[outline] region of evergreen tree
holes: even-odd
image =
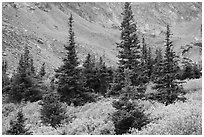
[[[161,63],[163,60],[162,52],[161,48],[157,49],[156,50],[156,54],[155,63]]]
[[[188,79],[189,78],[190,79],[194,77],[193,65],[189,62],[187,60],[185,63],[184,61],[184,66],[182,72],[183,72],[181,76],[181,80]]]
[[[121,24],[120,31],[121,29],[121,35],[120,39],[121,39],[120,43],[117,43],[117,47],[119,48],[119,52],[118,56],[119,60],[119,66],[116,74],[115,75],[115,79],[114,83],[115,83],[112,88],[116,93],[124,87],[124,69],[128,69],[127,68],[131,70],[134,68],[136,68],[139,63],[140,54],[139,51],[139,42],[137,34],[137,28],[136,23],[135,23],[133,18],[133,14],[130,3],[128,2],[126,2],[124,8],[124,10],[122,14],[123,16],[123,20]],[[135,78],[134,74],[131,78]]]
[[[40,69],[39,76],[39,77],[43,78],[41,77],[45,76],[46,73],[45,68],[45,63],[43,63]]]
[[[199,70],[199,66],[198,65],[194,63],[193,66],[193,75],[194,73],[193,78],[199,79],[197,78],[200,78],[202,74],[200,68]]]
[[[11,89],[9,92],[9,96],[11,100],[15,102],[19,102],[23,99],[26,101],[35,101],[41,99],[42,95],[38,84],[38,80],[36,78],[34,74],[32,60],[30,56],[29,50],[27,46],[25,48],[24,54],[21,55],[17,69],[17,73],[12,77]]]
[[[109,76],[107,68],[104,61],[103,61],[102,57],[100,57],[100,61],[99,62],[100,66],[98,74],[99,76],[99,81],[100,85],[99,92],[100,93],[104,96],[105,95],[107,91],[109,86],[108,81],[110,76]]]
[[[138,59],[140,55],[139,50],[138,52],[139,46],[139,42],[137,34],[137,28],[136,23],[135,23],[133,18],[133,14],[130,3],[128,2],[126,2],[125,5],[124,10],[122,14],[123,16],[123,20],[121,24],[121,42],[117,44],[119,46],[116,46],[120,49],[118,57],[119,59],[119,66],[122,67],[123,70],[129,67],[130,71],[135,64],[135,63],[138,64]]]
[[[93,92],[98,93],[99,91],[99,81],[97,77],[97,73],[98,69],[97,71],[95,64],[95,60],[90,56],[92,55],[88,54],[84,63],[83,66],[84,67],[83,74],[85,78],[84,77],[85,81],[84,86],[89,90]]]
[[[155,84],[154,89],[157,89],[158,91],[158,92],[155,99],[165,104],[166,105],[168,105],[172,103],[178,99],[178,95],[182,93],[182,90],[180,86],[179,85],[180,83],[176,81],[177,73],[179,69],[177,61],[177,57],[174,51],[173,50],[173,45],[171,40],[170,39],[170,35],[171,35],[169,27],[169,25],[167,25],[166,40],[165,46],[166,48],[164,58],[164,60],[162,64],[160,64],[162,68],[161,67],[160,74],[159,74],[154,82]]]
[[[28,118],[24,118],[24,116],[22,112],[22,110],[20,110],[17,114],[17,119],[15,121],[13,120],[10,121],[10,127],[7,131],[6,134],[11,135],[30,135],[33,133],[28,131],[30,130],[25,127],[25,122],[27,119]]]
[[[139,97],[139,93],[137,91],[135,94],[135,90],[133,87],[131,83],[130,75],[131,73],[129,69],[125,69],[125,87],[121,90],[123,91],[121,95],[120,96],[118,101],[114,101],[112,105],[116,110],[111,116],[113,123],[115,127],[115,132],[117,135],[127,133],[130,129],[131,128],[135,128],[139,130],[145,125],[149,123],[149,119],[148,118],[146,114],[145,116],[144,109],[141,107],[143,106],[138,105],[138,102],[133,102],[132,99],[135,99],[135,95]]]
[[[64,58],[63,59],[63,64],[60,68],[56,70],[56,77],[58,80],[58,92],[61,96],[61,100],[65,102],[67,102],[68,105],[72,103],[74,103],[75,106],[83,104],[91,99],[91,97],[86,94],[85,91],[85,90],[80,82],[80,71],[77,67],[79,64],[75,48],[76,48],[75,40],[74,37],[75,37],[73,29],[73,20],[72,13],[69,19],[69,42],[68,44],[64,46],[66,51],[66,54]]]
[[[141,62],[142,66],[146,64],[147,64],[148,53],[147,49],[147,45],[146,45],[144,37],[142,39],[142,51]]]
[[[112,81],[111,86],[109,93],[108,91],[108,95],[112,95],[116,96],[120,95],[121,91],[121,90],[124,86],[125,83],[123,82],[125,81],[124,77],[124,73],[121,68],[119,68],[115,70],[113,74],[113,81],[112,79],[113,83]]]
[[[87,71],[94,69],[95,65],[95,63],[93,59],[92,60],[91,55],[89,52],[88,54],[83,65],[84,69],[85,67]]]
[[[137,90],[134,86],[130,86],[132,85],[131,80],[131,71],[133,70],[126,69],[124,70],[125,80],[125,86],[126,87],[122,88],[122,93],[121,93],[118,101],[113,101],[113,103],[112,105],[116,110],[111,116],[113,123],[115,127],[115,132],[117,135],[120,134],[124,134],[128,132],[131,128],[135,128],[139,130],[145,125],[149,123],[149,121],[148,117],[144,112],[144,108],[138,104],[139,103],[135,101],[135,103],[133,100],[138,97],[139,98],[144,95],[139,92],[134,92]]]
[[[7,74],[8,66],[8,65],[6,60],[3,60],[2,65],[2,93],[5,93],[8,89],[9,83],[10,85],[10,80]]]
[[[42,107],[40,113],[41,111],[41,119],[43,124],[48,125],[49,125],[55,128],[59,126],[60,126],[61,122],[65,119],[65,111],[63,107],[62,109],[62,105],[60,101],[60,96],[55,93],[52,91],[51,90],[48,94],[43,97],[42,103]]]
[[[137,75],[137,82],[134,82],[138,84],[136,85],[142,86],[140,85],[144,85],[144,84],[149,82],[149,73],[151,73],[149,69],[150,65],[150,60],[151,62],[149,55],[150,54],[148,50],[147,49],[147,45],[146,45],[144,37],[143,36],[142,43],[142,50],[141,61],[139,65],[138,65],[136,69],[137,69],[137,74],[139,74],[141,75]]]
[[[33,76],[35,76],[36,75],[35,70],[33,59],[34,58],[30,58],[30,71]]]
[[[150,81],[153,71],[153,63],[152,54],[150,46],[147,53],[147,74]]]
[[[156,49],[156,56],[153,63],[153,72],[151,78],[153,82],[158,78],[156,77],[159,77],[161,73],[163,60],[162,51],[160,48],[158,49]]]

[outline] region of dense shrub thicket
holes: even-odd
[[[156,104],[158,105],[149,111],[151,111],[151,118],[155,120],[149,124],[144,128],[140,131],[133,129],[132,128],[131,134],[144,135],[201,135],[202,133],[202,116],[201,103],[202,102],[198,101],[193,100],[195,101],[185,102],[187,103],[179,102],[166,106],[160,104]]]

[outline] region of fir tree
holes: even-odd
[[[111,86],[109,93],[108,91],[108,95],[111,95],[116,96],[120,95],[121,91],[121,90],[125,85],[123,84],[125,84],[124,80],[125,82],[124,75],[124,71],[122,71],[122,70],[120,67],[114,71],[113,76],[113,81],[112,79],[113,83],[112,81]]]
[[[27,46],[25,48],[24,54],[21,55],[17,69],[17,73],[12,77],[11,89],[9,93],[9,96],[11,100],[15,102],[19,102],[23,99],[26,101],[35,101],[41,99],[42,95],[41,96],[41,92],[38,86],[38,81],[35,76],[34,74],[32,60],[30,56],[29,50]]]
[[[84,70],[83,68],[84,81],[85,79],[84,85],[87,89],[93,92],[98,93],[99,89],[99,81],[97,77],[97,70],[95,64],[95,60],[90,56],[92,55],[88,54],[84,63],[83,64]]]
[[[113,123],[115,127],[115,132],[117,135],[120,134],[124,134],[128,132],[131,128],[135,128],[139,130],[145,125],[149,123],[149,119],[148,118],[146,114],[145,116],[144,109],[140,106],[139,106],[137,102],[133,102],[132,98],[133,99],[135,99],[135,93],[136,95],[137,94],[136,96],[139,96],[138,92],[136,93],[135,92],[135,90],[132,85],[131,87],[131,82],[130,75],[131,73],[129,69],[125,69],[125,87],[121,90],[123,91],[121,95],[120,96],[118,101],[114,101],[112,105],[116,110],[111,116]]]
[[[172,103],[178,99],[179,94],[182,94],[182,91],[180,86],[178,85],[181,84],[177,82],[176,79],[178,73],[177,73],[179,69],[177,61],[177,57],[174,51],[173,50],[173,45],[171,40],[170,39],[170,35],[171,35],[169,27],[169,25],[167,25],[166,40],[165,46],[166,48],[165,52],[164,59],[163,63],[161,65],[162,67],[159,74],[154,82],[156,84],[154,88],[158,90],[158,92],[155,99],[165,104],[166,105],[168,105]]]
[[[147,53],[147,74],[150,81],[153,71],[153,63],[152,54],[150,46]]]
[[[147,64],[148,53],[147,48],[147,44],[145,42],[144,36],[142,39],[142,51],[141,62],[142,66],[146,64]]]
[[[190,78],[188,79],[190,79],[194,77],[194,75],[193,66],[190,62],[186,61],[184,66],[183,71],[181,78],[182,80]]]
[[[61,96],[61,100],[65,102],[67,102],[68,105],[72,103],[74,103],[75,106],[80,105],[84,104],[83,103],[88,101],[91,97],[86,94],[85,91],[85,90],[80,82],[80,72],[78,68],[76,67],[79,65],[78,58],[76,52],[76,46],[74,37],[75,37],[73,29],[73,19],[72,14],[69,19],[69,42],[68,44],[64,46],[66,51],[66,54],[64,58],[63,59],[63,64],[60,68],[56,70],[56,77],[58,80],[58,92]]]
[[[119,48],[119,52],[118,56],[119,60],[118,66],[119,65],[117,72],[115,76],[115,83],[112,88],[115,92],[119,92],[124,86],[124,69],[128,69],[127,68],[131,70],[134,68],[136,68],[139,63],[140,54],[139,51],[139,42],[137,34],[137,27],[135,22],[133,18],[133,14],[130,3],[128,2],[126,2],[124,8],[124,10],[122,14],[123,16],[123,20],[121,24],[120,31],[121,29],[121,35],[120,39],[121,39],[120,43],[117,43],[117,47]],[[133,74],[132,78],[136,77]]]
[[[100,63],[99,73],[98,71],[100,85],[99,92],[100,93],[104,96],[106,93],[108,89],[109,85],[108,83],[109,77],[108,71],[104,61],[103,60],[101,56],[100,58],[99,65]]]
[[[35,76],[36,75],[35,70],[33,58],[30,58],[30,69],[31,75]]]
[[[5,93],[7,91],[9,87],[8,87],[10,83],[10,80],[7,74],[8,66],[7,61],[5,60],[3,60],[2,65],[2,93]]]
[[[95,65],[95,63],[93,59],[92,58],[90,53],[89,52],[86,58],[84,64],[83,62],[83,67],[86,68],[87,71],[94,69]]]
[[[51,90],[48,94],[43,97],[42,103],[42,107],[40,113],[41,111],[41,119],[43,124],[53,126],[51,127],[55,128],[61,125],[62,120],[66,119],[65,118],[65,111],[63,107],[62,109],[62,104],[61,104],[59,95],[58,95],[52,91]]]
[[[39,76],[39,77],[43,78],[41,77],[45,76],[46,73],[45,68],[45,63],[43,63],[40,69]]]
[[[28,118],[24,118],[24,116],[22,112],[22,110],[20,110],[17,114],[17,119],[15,121],[13,120],[10,121],[10,127],[7,131],[6,134],[11,135],[30,135],[33,133],[28,131],[30,130],[25,127],[25,122],[27,119]]]
[[[140,92],[134,92],[137,90],[134,86],[130,86],[132,85],[131,80],[131,74],[132,74],[130,69],[125,69],[124,71],[125,79],[124,86],[126,87],[122,88],[122,93],[121,93],[118,101],[113,101],[113,103],[112,105],[116,110],[111,116],[113,123],[115,127],[115,132],[118,136],[118,134],[123,134],[128,133],[131,128],[135,128],[139,130],[145,125],[149,123],[149,120],[147,116],[144,112],[144,109],[137,103],[139,102],[133,102],[133,98],[134,99],[137,97],[142,98],[143,94],[140,94]]]
[[[162,68],[163,58],[162,54],[162,50],[159,48],[160,49],[156,49],[156,56],[154,60],[153,66],[153,70],[151,78],[153,82],[154,81],[158,78],[156,77],[159,77],[160,76]]]
[[[197,78],[200,78],[202,74],[200,68],[199,70],[199,66],[198,65],[194,63],[193,66],[193,75],[194,73],[193,78],[199,79]]]
[[[149,70],[150,72],[149,68],[150,62],[149,52],[147,49],[147,43],[146,45],[145,40],[143,36],[142,43],[142,50],[141,61],[139,65],[138,65],[136,69],[137,69],[137,74],[140,74],[138,75],[137,76],[137,81],[135,83],[140,86],[145,84],[145,83],[149,82],[149,72],[150,74]]]
[[[162,52],[161,48],[157,49],[156,50],[156,54],[155,63],[161,63],[163,60]]]
[[[138,50],[139,48],[139,42],[137,34],[137,27],[135,22],[133,18],[133,14],[130,3],[128,2],[126,2],[125,5],[124,10],[122,14],[123,16],[123,20],[121,24],[120,31],[121,29],[121,42],[117,44],[119,46],[116,46],[120,49],[118,57],[119,59],[119,66],[122,67],[123,70],[127,68],[128,68],[131,70],[134,65],[139,63],[137,59],[139,58],[140,54]]]

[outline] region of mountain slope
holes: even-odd
[[[104,55],[107,64],[115,66],[117,62],[117,51],[115,43],[119,41],[120,37],[120,33],[119,28],[122,18],[121,14],[124,3],[44,3],[2,3],[2,27],[3,33],[2,37],[3,41],[2,45],[3,51],[3,58],[9,59],[9,65],[12,71],[16,66],[21,53],[23,52],[24,45],[29,45],[36,65],[38,68],[44,62],[46,63],[47,69],[51,72],[62,63],[60,58],[63,57],[63,45],[67,43],[68,31],[68,18],[71,12],[74,18],[74,29],[76,36],[77,46],[77,50],[79,54],[79,58],[82,62],[85,55],[90,52],[98,57]],[[164,47],[165,33],[165,27],[166,23],[170,23],[172,27],[173,38],[173,42],[175,46],[175,50],[181,55],[183,49],[188,48],[184,45],[188,45],[194,43],[201,43],[201,18],[202,8],[201,3],[132,3],[132,8],[135,15],[135,20],[138,25],[139,33],[145,36],[149,45],[155,49],[157,47]],[[201,57],[201,53],[194,49],[193,45],[193,49],[184,55],[196,60]]]

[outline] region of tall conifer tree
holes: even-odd
[[[128,2],[126,2],[124,7],[124,11],[122,12],[123,20],[120,27],[121,32],[121,36],[120,39],[121,39],[120,43],[117,43],[117,47],[119,48],[119,52],[118,56],[119,60],[118,66],[119,65],[116,75],[115,82],[113,89],[114,90],[121,90],[124,86],[124,69],[129,69],[131,70],[139,64],[140,53],[139,52],[139,42],[137,34],[137,27],[135,22],[133,18],[133,14],[130,3]]]
[[[153,67],[153,72],[151,77],[152,81],[155,81],[157,78],[157,76],[158,78],[161,73],[162,69],[163,58],[162,54],[162,50],[159,48],[160,49],[156,49],[156,56],[154,60]]]
[[[86,87],[89,91],[97,93],[99,90],[99,81],[97,77],[97,70],[95,64],[95,59],[92,58],[94,57],[90,55],[90,54],[88,54],[84,63],[83,64],[84,70],[83,68],[84,82],[85,89]]]
[[[173,50],[173,46],[172,42],[170,38],[171,35],[169,25],[167,25],[166,40],[165,46],[166,48],[165,52],[164,59],[163,63],[161,65],[162,67],[160,73],[154,82],[156,84],[154,88],[158,90],[158,94],[156,95],[156,99],[166,105],[168,105],[172,103],[176,100],[179,99],[178,96],[178,95],[182,93],[181,87],[180,87],[178,82],[176,81],[177,73],[179,69],[177,61],[177,57],[174,51]]]
[[[41,77],[45,76],[46,73],[45,68],[45,63],[43,63],[40,69],[40,71],[38,75],[39,75],[39,77],[43,78]]]
[[[143,36],[142,43],[142,48],[141,57],[141,61],[139,65],[135,68],[136,70],[135,74],[136,72],[137,74],[137,79],[136,84],[137,82],[139,86],[140,84],[140,86],[148,82],[149,81],[149,77],[148,75],[149,71],[148,68],[149,70],[148,65],[149,65],[147,45],[145,42],[145,40]]]
[[[147,75],[149,79],[150,81],[151,79],[151,78],[153,71],[153,63],[152,54],[151,47],[149,47],[147,53]]]
[[[56,70],[56,76],[58,79],[58,92],[61,96],[61,100],[67,102],[68,104],[73,103],[76,94],[79,94],[80,91],[79,86],[79,80],[78,82],[79,76],[79,72],[77,68],[77,67],[79,64],[75,48],[76,48],[75,41],[75,35],[73,31],[73,20],[72,13],[71,16],[69,18],[69,38],[68,36],[69,41],[64,47],[66,51],[66,54],[64,58],[63,59],[63,64],[60,68]]]
[[[108,87],[109,83],[108,85],[108,82],[110,78],[108,77],[110,77],[108,73],[108,70],[106,66],[104,61],[103,60],[101,56],[100,58],[100,64],[99,62],[100,66],[99,64],[100,69],[99,67],[99,73],[98,71],[100,85],[99,92],[104,96],[106,94]]]
[[[56,71],[56,77],[58,80],[58,92],[61,96],[61,100],[65,102],[67,102],[67,104],[71,104],[72,102],[75,106],[79,105],[82,105],[83,103],[88,101],[91,97],[88,96],[85,92],[81,82],[80,81],[80,69],[78,69],[79,61],[78,63],[78,58],[76,52],[75,35],[73,29],[73,20],[72,13],[71,16],[69,18],[69,38],[68,36],[69,42],[64,47],[66,51],[66,54],[64,58],[63,59],[63,65],[59,68]]]
[[[24,52],[25,53],[21,55],[17,69],[17,73],[12,77],[11,89],[9,93],[9,98],[15,102],[19,102],[23,99],[26,101],[35,101],[41,99],[42,96],[38,85],[38,81],[35,76],[35,74],[32,57],[31,58],[30,52],[27,46],[26,45]]]
[[[7,74],[8,69],[8,65],[6,60],[3,60],[2,63],[2,92],[4,93],[6,90],[6,86],[7,88],[10,83],[10,80]]]

